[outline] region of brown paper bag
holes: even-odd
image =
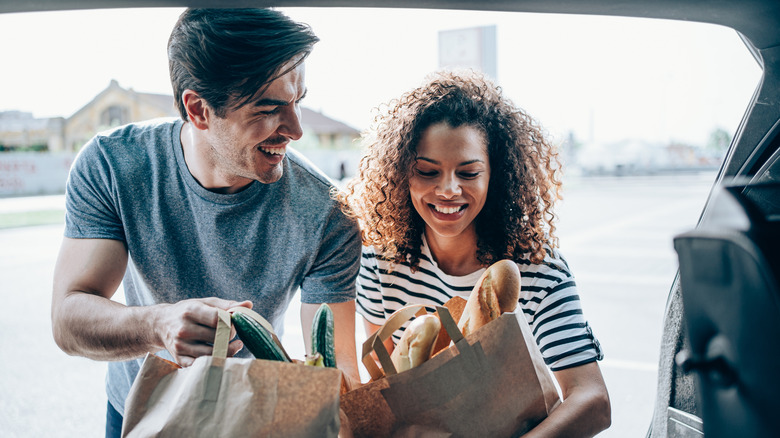
[[[396,374],[383,343],[393,332],[414,315],[426,312],[423,306],[407,306],[394,313],[382,327],[364,343],[363,361],[373,378],[372,382],[341,396],[341,404],[356,437],[474,437],[478,436],[507,437],[522,435],[543,420],[561,402],[555,386],[522,314],[505,314],[464,338],[446,308],[438,306],[437,313],[454,344],[418,367]],[[384,370],[379,369],[370,354],[375,352]]]
[[[154,355],[148,354],[130,391],[126,402],[122,437],[337,437],[339,429],[339,394],[342,374],[338,369],[307,366],[301,364],[243,358],[226,358],[230,326],[230,314],[220,310],[220,319],[214,346],[214,355],[197,358],[192,366],[185,368]],[[263,320],[264,325],[271,326]]]

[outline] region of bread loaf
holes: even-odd
[[[444,305],[448,310],[452,318],[455,322],[459,321],[465,307],[467,300],[458,296],[454,296],[447,301]],[[432,353],[432,357],[450,346],[452,340],[450,337],[443,324],[441,324],[442,326],[439,333]]]
[[[391,359],[398,373],[418,366],[430,358],[437,336],[441,327],[441,323],[436,316],[427,314],[417,317],[410,323],[404,332],[399,343],[395,348],[391,354]]]
[[[465,336],[469,334],[498,317],[504,312],[513,312],[516,308],[518,302],[521,284],[520,272],[515,262],[508,260],[501,260],[488,267],[481,277],[479,278],[468,299],[462,315],[458,322],[458,327]]]

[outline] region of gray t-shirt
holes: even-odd
[[[190,298],[211,297],[253,302],[254,309],[271,322],[280,334],[287,305],[300,286],[303,303],[343,302],[355,299],[355,280],[360,264],[361,244],[357,225],[345,216],[330,195],[332,184],[320,171],[297,152],[288,147],[282,179],[272,184],[254,182],[240,192],[233,194],[214,193],[201,187],[185,165],[180,139],[182,120],[161,119],[122,127],[96,136],[82,149],[71,170],[67,185],[65,236],[71,238],[98,238],[124,241],[130,257],[123,281],[126,304],[132,306],[171,303]],[[110,362],[107,378],[108,400],[124,415],[124,400],[143,361],[143,357],[125,362]],[[171,359],[167,352],[159,352],[161,356]],[[239,355],[249,356],[244,348]]]

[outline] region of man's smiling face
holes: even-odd
[[[231,181],[231,185],[249,184],[253,179],[265,183],[277,182],[283,174],[283,160],[288,142],[300,139],[302,135],[299,104],[306,93],[304,63],[301,63],[287,73],[271,82],[265,91],[255,101],[228,111],[224,118],[213,116],[209,121],[208,136],[211,159],[216,173],[221,174],[222,178]],[[282,71],[290,67],[284,66]]]

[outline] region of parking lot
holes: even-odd
[[[574,178],[566,181],[564,201],[560,205],[559,235],[563,252],[576,276],[585,312],[607,355],[601,365],[612,398],[613,426],[600,437],[643,437],[651,420],[655,393],[656,373],[664,305],[678,266],[671,237],[694,227],[716,174],[707,173],[666,176],[610,178]],[[0,230],[0,298],[3,310],[0,320],[0,395],[0,435],[8,437],[96,437],[102,435],[106,401],[103,386],[106,364],[64,355],[53,342],[50,323],[50,296],[53,267],[62,234],[62,224]],[[293,357],[303,357],[296,306],[290,308],[283,342]],[[0,212],[11,208],[11,203],[0,199]],[[56,204],[61,198],[51,199]]]

